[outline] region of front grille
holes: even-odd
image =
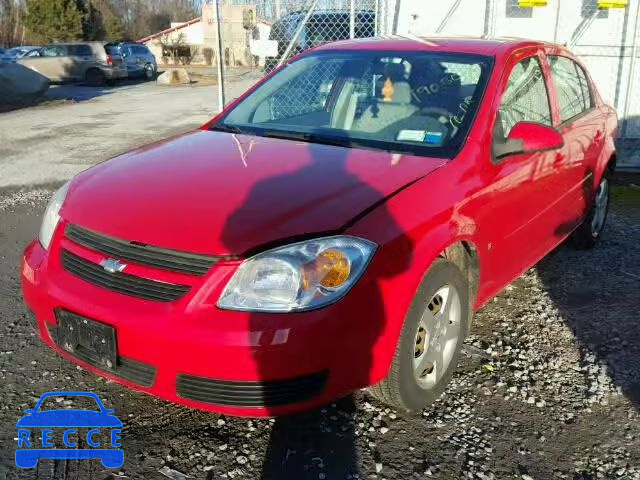
[[[61,257],[63,266],[67,271],[80,278],[95,285],[127,295],[155,301],[166,302],[174,301],[180,298],[188,292],[190,287],[185,285],[166,283],[135,276],[121,272],[111,273],[106,271],[99,265],[84,259],[63,248]]]
[[[82,228],[72,224],[67,224],[65,231],[67,238],[90,249],[100,252],[120,260],[129,260],[144,265],[177,272],[198,275],[204,275],[221,257],[199,255],[180,251],[165,249],[144,244],[117,239]]]
[[[151,387],[155,381],[156,369],[154,366],[121,356],[117,356],[117,368],[108,371],[108,373],[145,387]],[[72,355],[80,360],[101,370],[105,371],[103,367],[95,357],[85,350],[76,350]],[[49,326],[49,331],[55,343],[61,348],[63,347],[58,341],[57,328]]]
[[[310,399],[321,393],[327,381],[328,373],[325,371],[306,376],[285,380],[261,382],[239,382],[218,380],[183,374],[179,374],[177,378],[177,391],[178,395],[187,399],[218,405],[245,407],[258,407],[279,406],[302,402]]]

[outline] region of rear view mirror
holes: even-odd
[[[558,149],[562,147],[564,143],[563,139],[559,132],[553,128],[539,123],[523,121],[513,126],[505,142],[499,142],[494,144],[494,154],[496,158],[502,158],[506,156],[511,155]]]

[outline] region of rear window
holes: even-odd
[[[119,55],[120,53],[119,46],[116,44],[106,44],[105,46],[105,50],[108,55]]]

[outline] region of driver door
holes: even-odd
[[[559,151],[544,151],[523,153],[497,158],[494,151],[486,166],[486,187],[476,199],[478,225],[484,244],[489,246],[485,261],[488,283],[486,287],[490,294],[494,294],[535,263],[558,242],[554,232],[563,218],[555,200],[562,197],[558,158]],[[494,102],[497,111],[493,131],[493,145],[506,141],[510,131],[518,122],[527,121],[552,126],[552,111],[545,72],[540,57],[542,53],[535,49],[527,55],[517,51],[517,60],[513,59],[502,80],[501,95]]]

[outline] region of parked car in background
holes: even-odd
[[[31,46],[22,46],[9,49],[0,54],[0,63],[12,63],[16,61],[21,58],[28,56],[36,56],[41,47]]]
[[[38,50],[37,55],[20,58],[17,62],[42,74],[54,82],[79,81],[92,86],[98,86],[107,83],[111,84],[127,76],[127,70],[117,49],[111,48],[104,42],[76,42],[74,43],[59,43],[47,45]]]
[[[126,66],[129,78],[138,78],[142,77],[151,80],[155,79],[157,72],[157,62],[155,57],[146,45],[137,43],[132,43],[125,42],[117,44],[108,44],[108,48],[116,48],[123,60]]]
[[[21,268],[24,299],[35,316],[42,339],[67,358],[123,384],[183,405],[235,415],[275,416],[323,405],[365,386],[379,399],[402,410],[419,410],[439,398],[455,370],[474,313],[566,239],[581,250],[595,246],[603,234],[608,208],[618,123],[615,110],[604,102],[584,66],[567,48],[534,40],[451,38],[416,39],[398,38],[335,42],[304,53],[248,91],[200,129],[135,150],[85,170],[57,191],[46,209],[39,237],[26,248]]]
[[[350,28],[351,16],[350,11],[340,10],[322,10],[313,13],[293,46],[292,53],[296,54],[324,43],[350,38]],[[305,12],[293,12],[278,19],[273,25],[270,32],[269,40],[278,41],[278,57],[265,57],[265,73],[273,70],[291,42],[306,14]],[[354,32],[355,38],[375,37],[376,12],[367,10],[356,10],[355,15],[355,28]]]

